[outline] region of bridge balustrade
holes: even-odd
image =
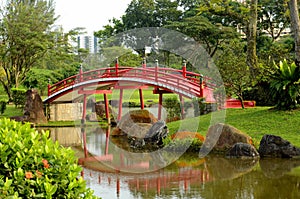
[[[109,81],[110,80],[118,81],[122,80],[129,81],[131,80],[147,84],[150,84],[154,82],[159,85],[163,85],[169,87],[176,92],[176,89],[180,89],[197,97],[202,97],[203,93],[201,95],[201,89],[203,89],[203,85],[208,84],[209,80],[206,76],[203,81],[200,80],[203,75],[192,72],[184,70],[185,69],[180,70],[171,68],[151,67],[121,67],[117,67],[101,68],[84,72],[83,73],[81,69],[79,74],[72,76],[61,81],[55,84],[48,87],[48,96],[50,96],[61,90],[75,85],[82,82],[86,82],[92,80],[102,79],[105,78]],[[213,86],[212,84],[209,86]]]

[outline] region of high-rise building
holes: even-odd
[[[77,42],[78,48],[82,48],[88,50],[89,50],[90,53],[94,54],[99,52],[99,49],[98,38],[93,36],[89,36],[85,35],[86,36],[78,36],[77,38]]]

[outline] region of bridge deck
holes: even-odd
[[[136,84],[140,84],[152,86],[160,88],[174,92],[180,94],[189,98],[198,97],[203,97],[204,90],[211,89],[211,91],[213,86],[210,83],[208,78],[196,73],[187,71],[185,69],[179,70],[171,68],[149,67],[139,67],[135,68],[129,67],[112,67],[110,68],[101,68],[84,72],[80,71],[80,73],[63,80],[53,85],[48,85],[48,97],[44,102],[51,102],[64,95],[77,89],[87,87],[93,85],[102,85],[103,87],[107,86],[116,85],[117,82],[131,82]]]

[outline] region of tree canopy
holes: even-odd
[[[56,20],[52,1],[34,0],[25,0],[21,1],[15,0],[9,0],[4,8],[0,10],[1,15],[0,28],[0,65],[2,72],[2,77],[1,75],[0,80],[8,95],[11,99],[10,90],[13,87],[19,87],[25,79],[27,73],[33,65],[37,63],[47,52],[51,48],[53,47],[53,35],[49,34],[50,28]]]

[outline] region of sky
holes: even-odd
[[[55,5],[55,9],[56,15],[60,16],[58,20],[56,21],[56,25],[62,25],[65,32],[69,31],[71,29],[78,27],[84,27],[88,33],[92,35],[94,31],[98,31],[105,25],[109,24],[109,19],[116,18],[118,19],[124,14],[127,7],[131,0],[54,0]]]

